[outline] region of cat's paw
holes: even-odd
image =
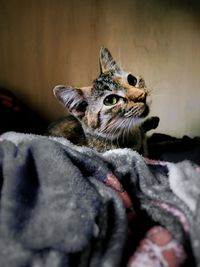
[[[156,129],[157,128],[159,124],[160,118],[156,116],[152,116],[154,117],[149,117],[148,119],[143,122],[142,127],[145,132],[149,131],[153,129]]]

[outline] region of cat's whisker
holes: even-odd
[[[128,119],[123,119],[119,126],[120,128],[119,134],[118,134],[117,138],[118,140],[121,139],[123,144],[125,144],[125,136],[128,137],[127,134],[127,128],[129,124],[130,120],[129,119],[127,120]]]
[[[127,134],[128,140],[133,141],[131,140],[132,138],[132,137],[134,134],[132,131],[135,125],[133,121],[134,120],[129,120],[128,123],[127,130]]]
[[[107,125],[106,125],[102,128],[100,128],[100,132],[103,133],[107,133],[105,132],[109,131],[109,129],[111,126],[108,122]]]
[[[104,144],[104,149],[107,150],[107,141],[108,135],[107,133]]]
[[[128,120],[127,127],[127,136],[128,138],[132,135],[131,130],[134,126],[135,124],[135,122],[133,122],[133,119],[129,119],[131,120]]]
[[[129,121],[128,119],[127,124],[127,130],[126,128],[127,137],[131,136],[130,135],[130,127],[131,129],[130,125],[132,124],[130,119]]]
[[[125,114],[126,119],[127,118],[134,117],[136,118],[140,116],[142,111],[141,107],[137,106],[133,108],[132,107],[130,111]]]
[[[134,133],[134,128],[135,128],[137,124],[136,125],[135,120],[133,117],[129,122],[129,129],[130,135],[133,135]]]
[[[106,126],[102,129],[101,130],[102,133],[106,133],[107,132],[111,133],[113,128],[114,126],[115,128],[113,129],[117,128],[115,126],[117,125],[115,125],[117,121],[118,124],[118,121],[113,120],[113,118],[109,120]]]
[[[102,129],[102,127],[101,127],[99,132],[105,134],[105,138],[104,147],[106,151],[107,149],[108,139],[110,143],[111,141],[111,146],[112,144],[112,136],[113,126],[112,124],[114,124],[112,120],[110,120],[108,121],[113,123],[111,124],[109,123],[105,124]]]
[[[122,139],[124,144],[125,142],[125,134],[127,138],[126,132],[127,134],[127,128],[129,120],[124,120],[124,125],[122,131],[123,129],[122,134]]]
[[[126,112],[124,116],[127,118],[128,118],[133,115],[134,111],[135,112],[136,109],[137,111],[137,107],[132,107],[127,113]]]
[[[126,121],[124,121],[125,128],[123,125],[122,130],[122,139],[124,145],[125,142],[125,137],[126,125]]]
[[[110,142],[111,142],[111,146],[114,147],[114,143],[113,142],[115,139],[115,134],[117,130],[116,123],[118,123],[118,121],[112,120],[110,121],[112,122],[107,125],[109,130],[107,135],[106,142],[107,144],[108,137]]]
[[[114,141],[116,141],[117,145],[117,147],[120,147],[119,142],[119,137],[121,136],[122,128],[122,127],[124,123],[123,119],[119,124],[119,120],[113,120],[107,125],[107,129],[109,129],[109,133],[106,138],[106,143],[108,139],[109,136],[109,141],[110,141],[112,146],[114,146]],[[120,131],[117,133],[115,132]]]
[[[113,121],[111,132],[112,135],[110,136],[112,137],[111,140],[113,144],[113,140],[116,138],[114,138],[117,130],[118,130],[118,128],[116,124],[120,123],[117,121]]]
[[[103,134],[103,137],[104,135],[106,139],[109,135],[110,133],[110,126],[106,125],[108,126],[104,126],[106,127],[100,129],[99,132],[101,134]]]
[[[119,143],[119,139],[123,132],[123,127],[122,127],[124,124],[124,120],[122,120],[118,127],[119,131],[119,134],[117,136],[117,143],[118,147],[120,147]]]
[[[114,139],[114,134],[116,129],[112,126],[114,125],[109,125],[111,128],[107,134],[106,137],[105,146],[107,150],[108,139],[111,144],[111,148],[114,147],[113,141]]]
[[[108,129],[110,127],[110,123],[114,121],[111,120],[114,118],[110,118],[107,122],[104,123],[103,128],[101,125],[100,130],[101,133],[105,133]]]

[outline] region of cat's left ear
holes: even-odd
[[[119,72],[120,70],[120,69],[116,62],[113,58],[110,52],[107,48],[102,47],[100,50],[100,55],[99,60],[100,58],[100,64],[101,72],[104,73],[110,71],[114,71]]]
[[[78,118],[82,118],[85,114],[86,108],[88,104],[87,103],[86,99],[86,95],[90,89],[90,87],[80,88],[70,87],[72,86],[57,85],[53,90],[54,94],[59,101],[66,107],[71,114]]]

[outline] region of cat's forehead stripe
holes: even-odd
[[[114,73],[110,72],[109,73],[101,75],[96,79],[94,80],[93,84],[94,90],[103,91],[111,91],[119,86],[117,82],[113,79],[113,74]]]

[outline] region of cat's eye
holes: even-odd
[[[107,96],[104,100],[104,105],[109,106],[114,105],[119,101],[120,97],[117,95],[112,94],[112,95]]]
[[[127,77],[127,80],[130,85],[135,86],[137,83],[137,78],[131,74],[130,73]]]

